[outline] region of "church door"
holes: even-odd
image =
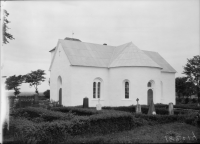
[[[153,93],[152,89],[150,89],[148,90],[147,99],[147,104],[150,105],[150,104],[153,99]]]
[[[59,91],[59,104],[62,105],[62,88],[60,88]]]

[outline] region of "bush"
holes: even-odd
[[[86,108],[72,107],[55,107],[50,109],[53,111],[57,111],[65,113],[67,113],[71,111],[73,114],[81,116],[90,116],[91,115],[98,114],[102,113],[102,111],[98,111],[95,109]]]
[[[192,103],[197,103],[197,99],[195,98],[193,98],[192,101]]]
[[[147,121],[149,125],[154,125],[158,124],[171,123],[179,121],[180,122],[184,122],[185,119],[183,115],[154,115],[138,114],[133,115],[137,118],[141,118],[146,120]]]
[[[178,105],[174,105],[174,108],[189,109],[200,110],[200,107],[197,106],[197,104],[180,104]]]
[[[133,106],[126,106],[112,107],[103,107],[103,109],[112,110],[116,110],[121,111],[128,112],[132,113],[136,111],[136,107],[132,105]]]
[[[128,112],[135,113],[136,111],[136,106],[121,106],[119,107],[103,107],[103,109],[111,110],[115,110]],[[155,108],[156,114],[163,115],[168,115],[169,113],[167,105],[165,105],[161,104],[163,105],[157,104],[156,103]],[[150,108],[146,105],[142,105],[141,108],[141,110],[143,114],[147,114],[149,109]],[[174,114],[176,115],[180,114],[184,114],[188,112],[186,111],[178,110],[174,110]],[[167,110],[166,108],[167,106]]]
[[[134,114],[135,117],[138,118],[146,120],[148,125],[152,125],[168,123],[179,122],[183,122],[191,125],[198,126],[199,126],[198,123],[199,125],[200,116],[198,112],[188,112],[188,113],[176,115],[154,115],[138,114]]]
[[[165,104],[157,103],[159,104],[155,104],[155,108],[159,108],[168,109],[169,106],[166,104]]]
[[[46,91],[42,93],[44,94],[46,99],[50,99],[50,90],[46,90]]]
[[[187,104],[189,102],[189,98],[186,98],[185,100],[185,104]]]
[[[73,118],[75,116],[71,113],[66,114],[59,112],[52,111],[42,108],[29,107],[25,108],[22,108],[18,109],[12,113],[12,116],[17,117],[22,117],[35,122],[47,121],[51,121],[59,119],[64,120],[69,120]]]
[[[125,130],[129,130],[133,128],[138,126],[143,125],[141,119],[135,118],[129,113],[123,112],[112,111],[108,112],[96,115],[86,116],[75,117],[71,120],[69,121],[57,120],[51,122],[47,122],[35,123],[29,120],[22,118],[17,118],[13,119],[10,121],[10,125],[15,134],[14,138],[21,143],[56,143],[60,142],[65,138],[70,135],[91,134],[102,134],[121,131]]]

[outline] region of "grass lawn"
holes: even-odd
[[[173,142],[180,143],[184,143],[182,142],[191,143],[199,143],[200,141],[200,129],[194,126],[189,125],[184,123],[171,123],[167,124],[151,126],[144,126],[136,128],[133,130],[120,132],[111,134],[101,135],[87,135],[77,136],[69,138],[64,142],[66,143],[170,143],[168,142],[175,143]]]

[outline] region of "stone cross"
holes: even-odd
[[[137,100],[137,106],[138,104],[139,99],[137,97],[136,102]]]

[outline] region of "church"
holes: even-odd
[[[160,103],[167,104],[171,102],[175,105],[175,75],[176,71],[174,69],[159,53],[151,51],[141,50],[131,42],[116,46],[110,46],[106,44],[96,44],[84,42],[74,38],[67,38],[63,39],[59,39],[55,48],[50,50],[51,54],[50,75],[50,99],[58,102],[64,106],[77,106],[83,104],[83,98],[87,97],[89,100],[89,106],[94,107],[99,101],[102,106],[128,106],[137,104],[136,98],[139,98],[139,104],[148,105],[152,99],[154,103]]]

